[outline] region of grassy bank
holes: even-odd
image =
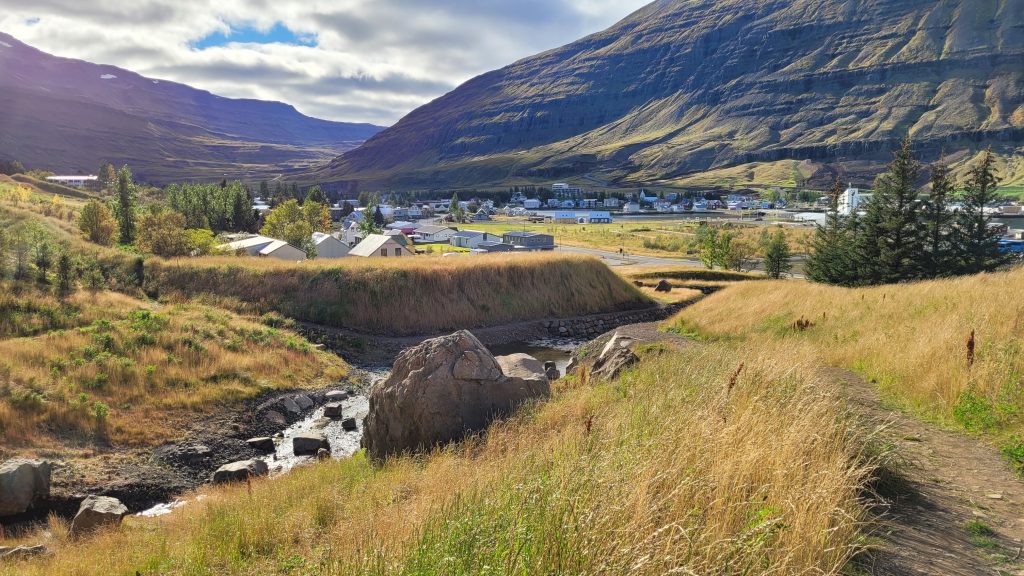
[[[81,292],[63,301],[25,287],[12,294],[10,282],[0,285],[0,457],[109,444],[118,447],[151,445],[177,437],[188,423],[226,403],[236,402],[270,390],[330,384],[345,376],[347,368],[338,358],[315,350],[301,337],[247,320],[227,312],[200,305],[157,306],[121,294]]]
[[[264,259],[215,258],[147,261],[146,291],[162,298],[199,297],[239,311],[261,313],[273,311],[299,320],[369,332],[395,335],[444,332],[460,328],[490,326],[511,322],[552,317],[566,317],[649,306],[650,301],[596,259],[550,254],[498,255],[468,258],[350,259],[339,261],[311,261],[300,265]]]
[[[723,342],[660,355],[652,348],[642,365],[615,384],[594,385],[569,380],[556,386],[555,398],[491,429],[485,437],[419,460],[399,459],[375,470],[360,457],[301,468],[281,478],[232,487],[203,489],[204,498],[159,519],[127,518],[122,527],[82,542],[68,542],[64,523],[53,521],[45,541],[55,554],[31,563],[0,564],[0,575],[204,574],[765,574],[839,573],[858,548],[863,511],[857,497],[866,472],[858,463],[858,441],[846,432],[829,383],[817,380],[810,357],[779,359],[773,351],[744,350],[745,367],[736,378],[736,365],[720,359],[736,357],[740,350]]]
[[[667,323],[671,328],[706,339],[731,339],[752,346],[803,346],[826,363],[850,369],[877,383],[889,398],[930,418],[1002,439],[1010,452],[1018,449],[1024,459],[1019,435],[1024,435],[1024,386],[1020,380],[1024,370],[1024,352],[1020,346],[1024,313],[1019,297],[1024,268],[1008,272],[876,288],[846,289],[795,281],[739,283],[700,302]],[[974,362],[969,358],[968,339],[975,332]]]

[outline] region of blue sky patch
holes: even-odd
[[[203,50],[211,47],[222,46],[232,43],[287,44],[299,46],[317,46],[316,35],[298,34],[287,28],[282,23],[278,22],[269,30],[263,31],[251,26],[231,27],[230,33],[226,35],[218,31],[190,44],[194,49]]]

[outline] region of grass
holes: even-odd
[[[244,485],[202,489],[203,498],[156,520],[128,517],[122,526],[85,541],[68,541],[65,522],[54,519],[48,530],[19,541],[44,541],[55,553],[34,561],[0,564],[0,574],[89,576],[103,574],[626,574],[838,574],[863,543],[859,532],[866,514],[858,498],[867,469],[859,463],[858,439],[847,432],[830,383],[817,378],[812,357],[779,359],[774,350],[738,349],[716,344],[651,356],[616,383],[594,385],[571,379],[558,383],[552,401],[529,407],[481,437],[418,459],[401,458],[374,469],[361,456],[299,468],[284,477]],[[742,354],[746,366],[732,386],[725,386],[737,369],[719,359]]]
[[[178,436],[187,423],[223,404],[237,402],[270,390],[331,384],[345,377],[347,368],[338,358],[313,349],[307,341],[290,331],[272,328],[214,308],[190,304],[159,306],[116,293],[79,293],[62,302],[51,296],[37,293],[10,294],[10,283],[0,283],[5,295],[0,296],[0,408],[0,455],[30,454],[92,445],[97,440],[119,447],[150,446]]]
[[[926,417],[1006,442],[1005,453],[1024,454],[1019,438],[1024,430],[1024,381],[1024,351],[1019,340],[1024,320],[1024,308],[1017,297],[1024,270],[1019,268],[1007,272],[902,285],[855,289],[838,288],[797,281],[740,282],[681,312],[668,326],[698,332],[708,338],[738,339],[755,346],[776,342],[800,344],[828,364],[847,368],[878,384],[888,398]],[[973,364],[969,361],[967,342],[973,330],[976,336],[976,349]]]
[[[553,254],[511,255],[499,254],[461,258],[423,257],[404,259],[349,259],[296,264],[270,260],[227,257],[165,261],[156,259],[147,260],[147,291],[166,299],[201,297],[238,311],[258,313],[273,311],[300,320],[361,331],[394,335],[444,332],[460,328],[488,326],[547,317],[567,317],[649,306],[651,301],[594,258]]]

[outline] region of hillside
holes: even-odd
[[[225,98],[181,84],[143,77],[127,70],[48,55],[0,32],[0,116],[0,158],[19,160],[29,167],[69,173],[95,173],[102,161],[131,165],[138,179],[159,185],[176,179],[268,176],[310,165],[351,149],[381,129],[373,125],[332,122],[309,118],[284,103]]]
[[[303,177],[342,187],[473,185],[496,183],[511,177],[558,178],[591,173],[614,182],[677,181],[692,173],[758,163],[811,160],[829,163],[814,182],[830,180],[836,170],[869,182],[895,140],[909,133],[926,158],[991,145],[1008,156],[1024,154],[1024,4],[1010,0],[913,0],[902,2],[867,0],[658,0],[607,30],[472,79],[450,93],[418,109],[360,147]],[[771,181],[788,181],[795,170],[791,165]]]

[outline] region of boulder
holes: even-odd
[[[16,547],[10,547],[0,546],[0,560],[18,560],[42,555],[47,553],[47,548],[43,545],[28,546],[26,545],[21,545]]]
[[[308,432],[293,437],[293,451],[295,455],[315,455],[320,448],[330,449],[329,443],[323,434],[315,432]]]
[[[619,332],[615,332],[603,348],[598,358],[603,358],[618,348],[624,348],[631,349],[635,346],[636,342],[634,339],[621,335]]]
[[[503,374],[508,377],[513,378],[520,378],[524,380],[533,380],[539,382],[547,380],[544,364],[533,357],[522,353],[496,357],[494,357],[500,367]]]
[[[358,427],[356,419],[351,417],[349,418],[345,418],[342,422],[342,428],[347,431],[352,431],[357,430]]]
[[[546,361],[544,364],[544,369],[546,377],[550,380],[556,380],[560,378],[561,374],[558,368],[556,363],[552,361]]]
[[[218,484],[241,481],[244,481],[252,477],[263,476],[268,473],[268,465],[262,460],[254,459],[227,464],[222,466],[215,471],[212,478],[213,483]]]
[[[252,438],[246,441],[248,445],[256,451],[268,453],[275,451],[275,445],[273,439],[269,437],[255,437],[257,438]]]
[[[301,412],[301,408],[293,398],[283,398],[279,403],[285,412],[293,414],[297,414]]]
[[[339,402],[349,398],[349,393],[345,391],[338,390],[334,390],[326,393],[324,397],[329,402]]]
[[[672,292],[673,287],[668,281],[663,279],[659,282],[655,288],[655,291],[658,292],[668,293]]]
[[[618,377],[622,370],[631,366],[639,361],[639,359],[630,348],[622,347],[612,349],[608,354],[603,354],[595,363],[592,368],[590,373],[592,378],[599,380],[612,380]]]
[[[310,396],[300,394],[300,395],[295,396],[294,400],[300,409],[301,410],[308,410],[314,406],[314,402],[308,397]]]
[[[320,448],[315,455],[318,460],[325,460],[330,459],[331,454],[330,451],[324,448]]]
[[[528,362],[512,359],[503,362],[519,376],[507,375],[493,355],[469,331],[461,331],[451,335],[429,340],[403,351],[398,357],[388,378],[375,384],[369,395],[369,412],[363,423],[362,444],[370,458],[378,461],[389,455],[429,449],[436,445],[458,440],[472,432],[482,430],[495,419],[509,415],[520,405],[532,399],[549,397],[550,386],[539,362],[536,371],[530,370]]]
[[[77,514],[73,519],[70,531],[70,537],[75,538],[83,536],[102,528],[118,525],[124,516],[128,514],[128,509],[116,498],[100,496],[88,496],[81,504]]]
[[[287,420],[283,414],[277,411],[270,410],[272,411],[267,411],[264,415],[264,420],[268,423],[272,425],[282,426],[287,424]]]
[[[0,466],[0,517],[20,514],[28,510],[34,503],[49,498],[52,466],[49,462],[23,459],[12,459]]]
[[[332,402],[324,405],[324,416],[330,418],[342,418],[343,406],[341,402]]]

